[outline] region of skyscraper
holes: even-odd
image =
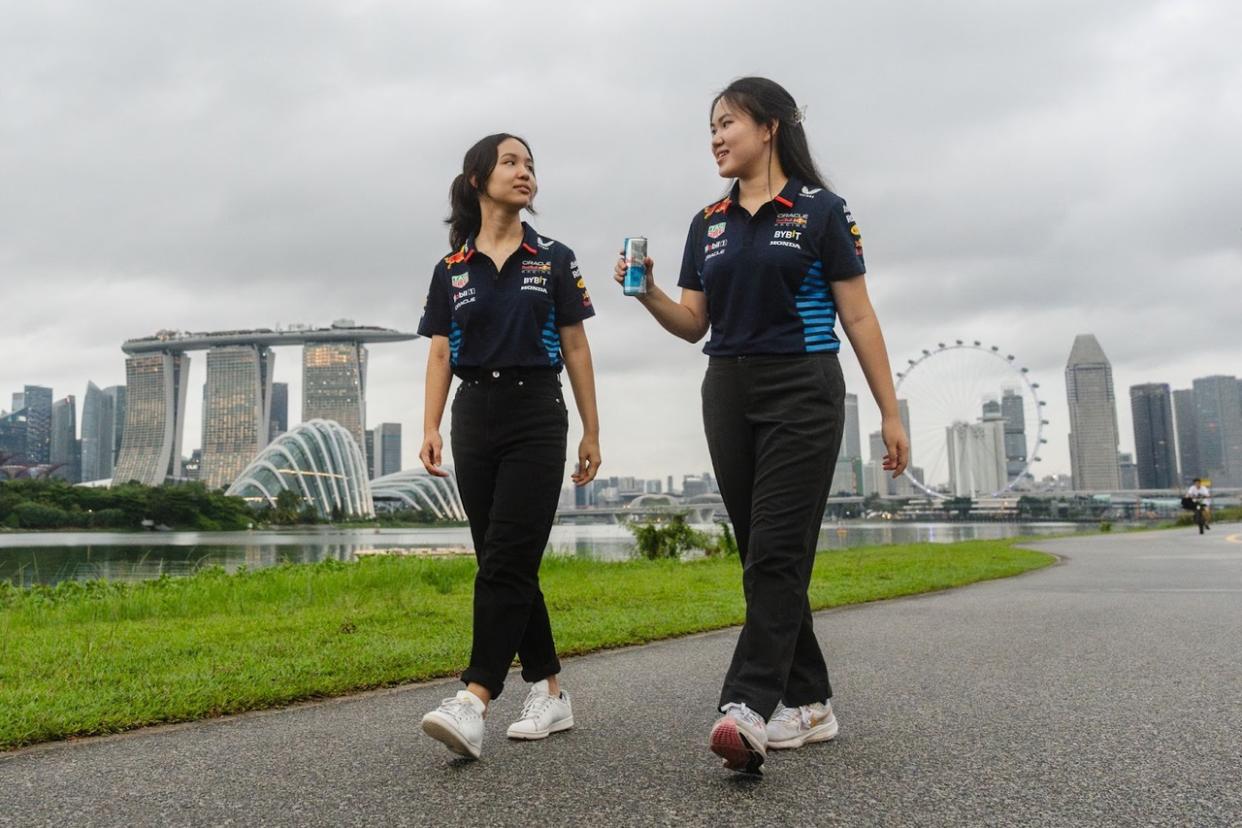
[[[1130,393],[1135,441],[1138,484],[1137,488],[1148,489],[1163,489],[1176,487],[1179,483],[1177,472],[1171,391],[1168,384],[1151,383],[1131,386]]]
[[[111,478],[113,470],[113,445],[115,429],[114,397],[101,390],[92,382],[88,382],[82,412],[81,434],[82,454],[82,480],[87,482]]]
[[[209,348],[207,354],[207,379],[204,397],[204,434],[199,479],[212,489],[230,486],[269,442],[269,421],[274,354],[264,345],[228,345]]]
[[[1084,334],[1075,338],[1065,371],[1070,420],[1069,438],[1073,485],[1076,490],[1115,490],[1120,487],[1118,447],[1119,443],[1115,396],[1111,366],[1094,335]]]
[[[858,395],[851,393],[847,393],[845,399],[845,415],[843,441],[839,459],[862,458],[859,418],[859,410]]]
[[[238,429],[250,429],[251,413],[234,422],[216,422],[217,412],[227,419],[234,403],[249,412],[250,382],[241,377],[258,374],[260,390],[254,396],[262,399],[262,428],[256,432],[258,443],[268,443],[271,391],[270,348],[285,345],[305,345],[303,419],[323,418],[342,424],[361,447],[365,410],[366,342],[395,342],[412,340],[416,335],[379,327],[355,325],[352,320],[338,320],[325,329],[299,325],[280,330],[263,329],[204,332],[158,331],[151,336],[127,340],[120,346],[127,356],[126,426],[114,481],[123,482],[132,478],[157,484],[169,477],[181,478],[181,446],[186,398],[185,378],[189,351],[220,349],[214,358],[209,356],[208,387],[204,389],[203,472],[207,474],[209,462],[216,463],[216,478],[227,474],[218,467],[223,454],[242,450]]]
[[[1004,419],[1005,450],[1008,480],[1013,481],[1024,471],[1027,461],[1027,447],[1025,429],[1024,397],[1012,388],[1004,389],[1000,403],[1002,415]]]
[[[60,466],[52,476],[74,483],[81,482],[81,472],[80,449],[77,438],[76,415],[76,399],[72,394],[56,402],[52,406],[52,425],[50,439],[50,462]]]
[[[1201,476],[1201,472],[1198,449],[1198,414],[1194,399],[1193,389],[1180,389],[1173,391],[1173,402],[1177,439],[1180,478],[1183,485],[1187,485],[1195,478]]]
[[[112,474],[120,454],[123,435],[125,427],[127,394],[125,386],[111,386],[104,389],[103,393],[112,400],[112,421],[113,429],[111,437],[111,458],[108,468],[108,477]]]
[[[367,348],[359,342],[321,342],[307,341],[303,351],[303,385],[302,420],[323,419],[337,422],[353,436],[359,448],[365,452],[365,399],[367,356]]]
[[[135,354],[126,359],[127,390],[125,428],[121,450],[113,475],[114,485],[134,480],[147,485],[161,485],[170,477],[181,478],[181,441],[188,386],[189,356],[183,352],[155,352]]]
[[[382,423],[375,428],[374,448],[377,460],[374,464],[379,477],[401,471],[402,459],[402,427],[400,423]]]
[[[51,462],[51,440],[53,393],[51,388],[39,386],[28,385],[24,387],[23,400],[27,423],[27,443],[25,451],[27,462],[34,464],[45,464]]]
[[[946,448],[949,466],[950,490],[956,496],[970,497],[994,493],[1004,488],[1007,482],[1006,463],[1004,444],[1004,419],[998,410],[985,414],[983,419],[976,423],[957,422],[946,429]]]
[[[1215,485],[1242,485],[1242,400],[1237,379],[1232,376],[1215,375],[1196,379],[1193,383],[1194,399],[1196,403],[1199,458],[1202,467],[1201,474],[1211,478]]]
[[[370,479],[375,479],[379,477],[378,466],[375,460],[376,456],[375,447],[375,429],[368,429],[363,433],[365,434],[364,445],[364,453],[367,459],[367,472]]]
[[[4,458],[5,462],[17,462],[25,460],[25,453],[27,433],[27,424],[25,408],[21,408],[14,412],[0,415],[0,458]]]
[[[277,383],[272,384],[271,401],[271,410],[270,425],[268,441],[270,442],[288,430],[288,383]]]

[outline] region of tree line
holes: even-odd
[[[293,491],[281,491],[274,507],[264,504],[254,507],[242,498],[225,495],[223,490],[211,490],[199,481],[150,487],[133,481],[108,488],[75,486],[57,479],[21,479],[0,481],[0,527],[11,529],[99,529],[132,530],[151,528],[204,531],[237,531],[260,525],[292,526],[335,522],[354,519],[335,508],[330,516],[322,516]],[[381,525],[428,524],[440,523],[430,510],[406,509],[380,514],[374,522]]]

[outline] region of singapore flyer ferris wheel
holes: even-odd
[[[954,340],[925,350],[896,373],[897,397],[904,401],[911,448],[911,467],[904,473],[913,488],[935,498],[1000,496],[1033,479],[1032,467],[1040,460],[1040,447],[1045,444],[1045,403],[1039,396],[1039,385],[1013,355],[979,341]]]

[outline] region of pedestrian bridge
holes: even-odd
[[[684,515],[688,523],[705,524],[728,518],[721,498],[717,495],[701,495],[685,501],[665,495],[650,494],[641,496],[623,506],[613,507],[593,507],[561,510],[557,516],[557,522],[565,524],[588,523],[604,523],[617,524],[634,521],[643,522],[668,520],[677,515]]]

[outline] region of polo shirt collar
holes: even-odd
[[[519,248],[528,255],[537,255],[539,251],[538,242],[539,238],[537,233],[527,222],[522,222],[523,238]],[[468,262],[475,252],[476,248],[475,234],[471,234],[460,252],[463,261]]]
[[[792,208],[802,186],[802,182],[791,175],[782,190],[773,197],[772,202],[775,209],[779,210]],[[739,204],[740,181],[735,181],[730,191],[729,199],[732,204]]]

